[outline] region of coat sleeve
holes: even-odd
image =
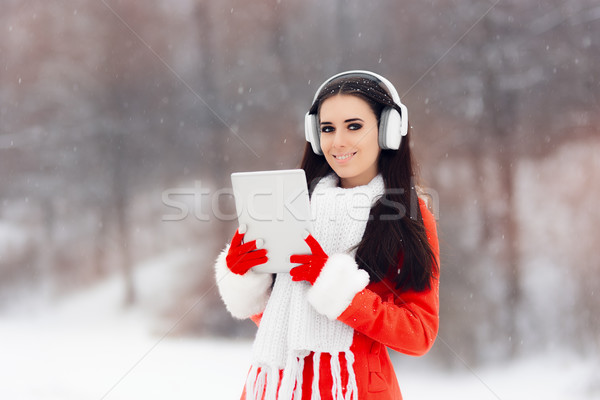
[[[239,275],[235,274],[228,269],[226,262],[227,251],[230,249],[228,244],[218,257],[215,263],[215,279],[222,299],[227,309],[235,318],[242,319],[246,319],[263,312],[265,308],[271,292],[271,287],[273,279],[272,274],[263,274],[250,271],[243,275]]]
[[[397,351],[411,355],[421,355],[427,352],[432,346],[437,335],[439,323],[439,273],[437,273],[431,283],[431,289],[419,292],[413,291],[405,291],[396,296],[390,294],[387,298],[383,298],[372,290],[364,289],[356,294],[347,308],[337,318],[357,331]],[[422,203],[421,209],[428,238],[439,267],[439,246],[434,217]]]
[[[256,325],[258,328],[260,325],[260,323],[262,319],[263,313],[261,312],[260,314],[256,314],[250,317],[250,318]]]

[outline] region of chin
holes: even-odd
[[[336,168],[332,167],[333,171],[341,178],[349,178],[353,176],[351,172],[344,168],[340,168],[336,166]]]

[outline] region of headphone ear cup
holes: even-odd
[[[313,152],[318,155],[323,155],[320,145],[320,138],[318,126],[318,120],[316,115],[307,113],[305,116],[305,135],[306,141],[310,143],[312,148]]]
[[[388,149],[395,150],[399,149],[402,135],[401,131],[402,125],[402,119],[399,112],[395,109],[391,107],[385,107],[382,111],[380,118],[379,129],[379,145],[381,149]]]
[[[400,114],[401,122],[400,127],[400,132],[402,136],[406,136],[408,133],[408,113],[406,105],[400,102],[399,104],[401,111],[401,116]]]

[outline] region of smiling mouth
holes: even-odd
[[[352,152],[354,153],[349,153],[337,155],[333,155],[334,158],[341,161],[341,160],[345,160],[350,158],[356,154],[358,152]]]

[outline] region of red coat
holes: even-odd
[[[371,283],[363,290],[355,295],[351,303],[337,319],[355,329],[351,350],[355,356],[354,368],[359,392],[357,397],[361,400],[398,400],[402,398],[393,366],[390,360],[387,348],[409,355],[418,356],[425,354],[432,346],[437,335],[439,319],[439,281],[437,275],[432,283],[431,289],[419,292],[407,291],[397,294],[393,291],[394,285],[389,279],[375,283]],[[439,247],[434,217],[421,201],[421,210],[430,245],[435,254],[439,266]],[[330,372],[329,355],[323,355],[320,364],[320,380],[321,396],[323,400],[331,399],[330,389],[332,385]],[[310,400],[313,365],[311,355],[305,358],[302,399]],[[261,314],[251,318],[259,325]],[[344,385],[347,381],[347,373],[342,377]],[[243,392],[242,400],[246,399]]]

